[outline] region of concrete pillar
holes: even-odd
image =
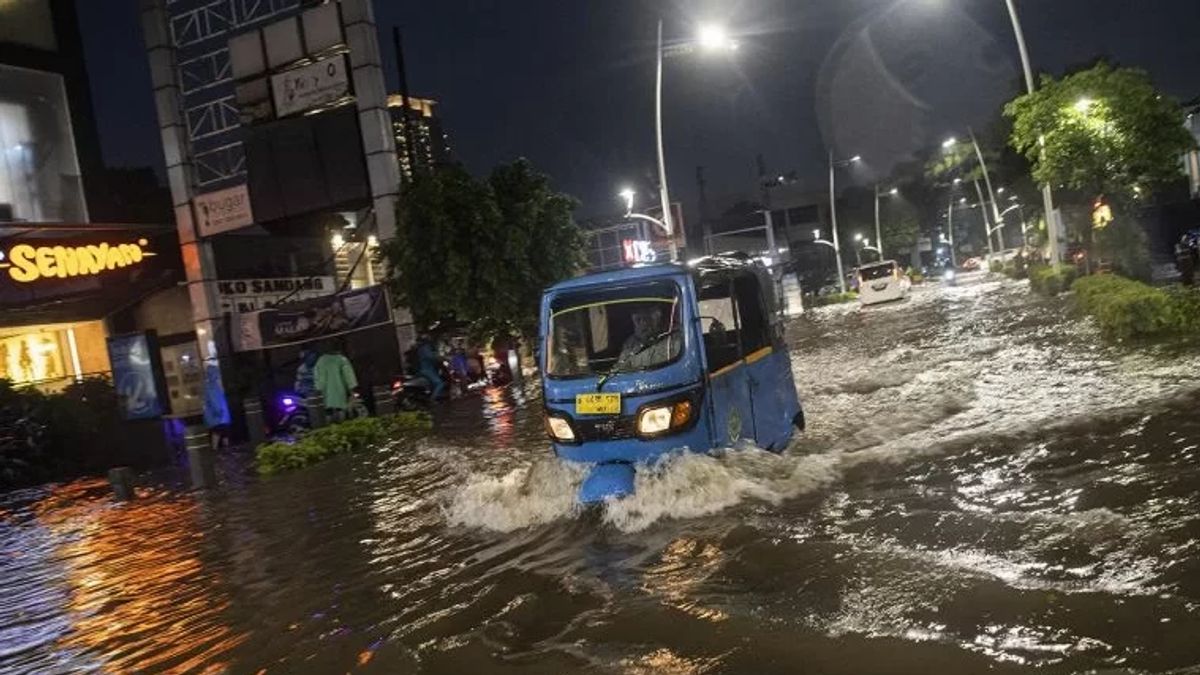
[[[129,501],[135,499],[135,493],[133,485],[133,471],[128,467],[116,467],[109,470],[108,477],[111,486],[112,486],[115,498],[120,501]]]
[[[374,230],[381,242],[394,238],[396,233],[396,208],[398,204],[401,178],[391,114],[387,107],[387,93],[372,0],[342,0],[340,4],[347,42],[350,49],[350,66],[373,202],[374,218]]]
[[[215,453],[211,448],[209,430],[203,425],[189,425],[185,430],[185,446],[188,459],[190,475],[193,488],[200,489],[207,489],[215,486],[217,482],[215,467]]]
[[[248,440],[251,446],[256,446],[264,442],[266,437],[266,433],[265,422],[261,400],[256,397],[249,397],[243,403],[243,407],[248,435]]]
[[[177,59],[164,0],[141,0],[140,6],[143,34],[147,52],[168,181],[171,192],[184,269],[201,358],[207,363],[219,360],[218,348],[224,346],[224,325],[214,282],[217,277],[211,244],[198,238],[192,204],[194,194],[193,163],[177,74]]]

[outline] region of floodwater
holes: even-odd
[[[1200,358],[1188,346],[1122,347],[1101,345],[1092,326],[1073,320],[1065,300],[1033,300],[1019,284],[974,279],[956,288],[923,288],[907,303],[865,310],[843,306],[815,311],[789,326],[797,381],[811,429],[780,457],[741,447],[718,457],[685,457],[640,475],[638,496],[598,511],[576,512],[572,497],[579,475],[548,458],[534,394],[493,391],[440,410],[436,437],[261,481],[232,461],[217,492],[191,495],[166,478],[128,504],[114,504],[99,480],[0,495],[0,672],[760,673],[1190,672],[1200,664]]]

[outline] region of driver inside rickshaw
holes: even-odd
[[[669,362],[677,352],[679,336],[677,329],[666,321],[663,307],[656,305],[637,307],[631,314],[634,332],[624,342],[615,369],[626,370],[635,370],[649,368]]]

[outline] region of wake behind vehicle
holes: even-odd
[[[671,264],[616,270],[563,281],[543,293],[539,337],[546,429],[557,455],[564,460],[593,465],[578,494],[580,502],[591,503],[633,494],[636,468],[676,451],[705,453],[747,440],[773,452],[785,450],[795,428],[803,429],[804,419],[795,388],[772,278],[764,266],[737,257],[710,257],[688,267]]]
[[[900,266],[893,259],[866,265],[859,268],[858,273],[859,299],[862,305],[867,305],[899,300],[906,297],[911,286],[911,282]]]

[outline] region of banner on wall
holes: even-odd
[[[391,323],[392,318],[386,292],[382,286],[377,285],[237,315],[237,350],[242,351],[268,349],[328,338]]]
[[[118,406],[125,420],[155,419],[171,412],[156,334],[152,331],[141,332],[108,337],[107,344],[114,386],[118,397]]]

